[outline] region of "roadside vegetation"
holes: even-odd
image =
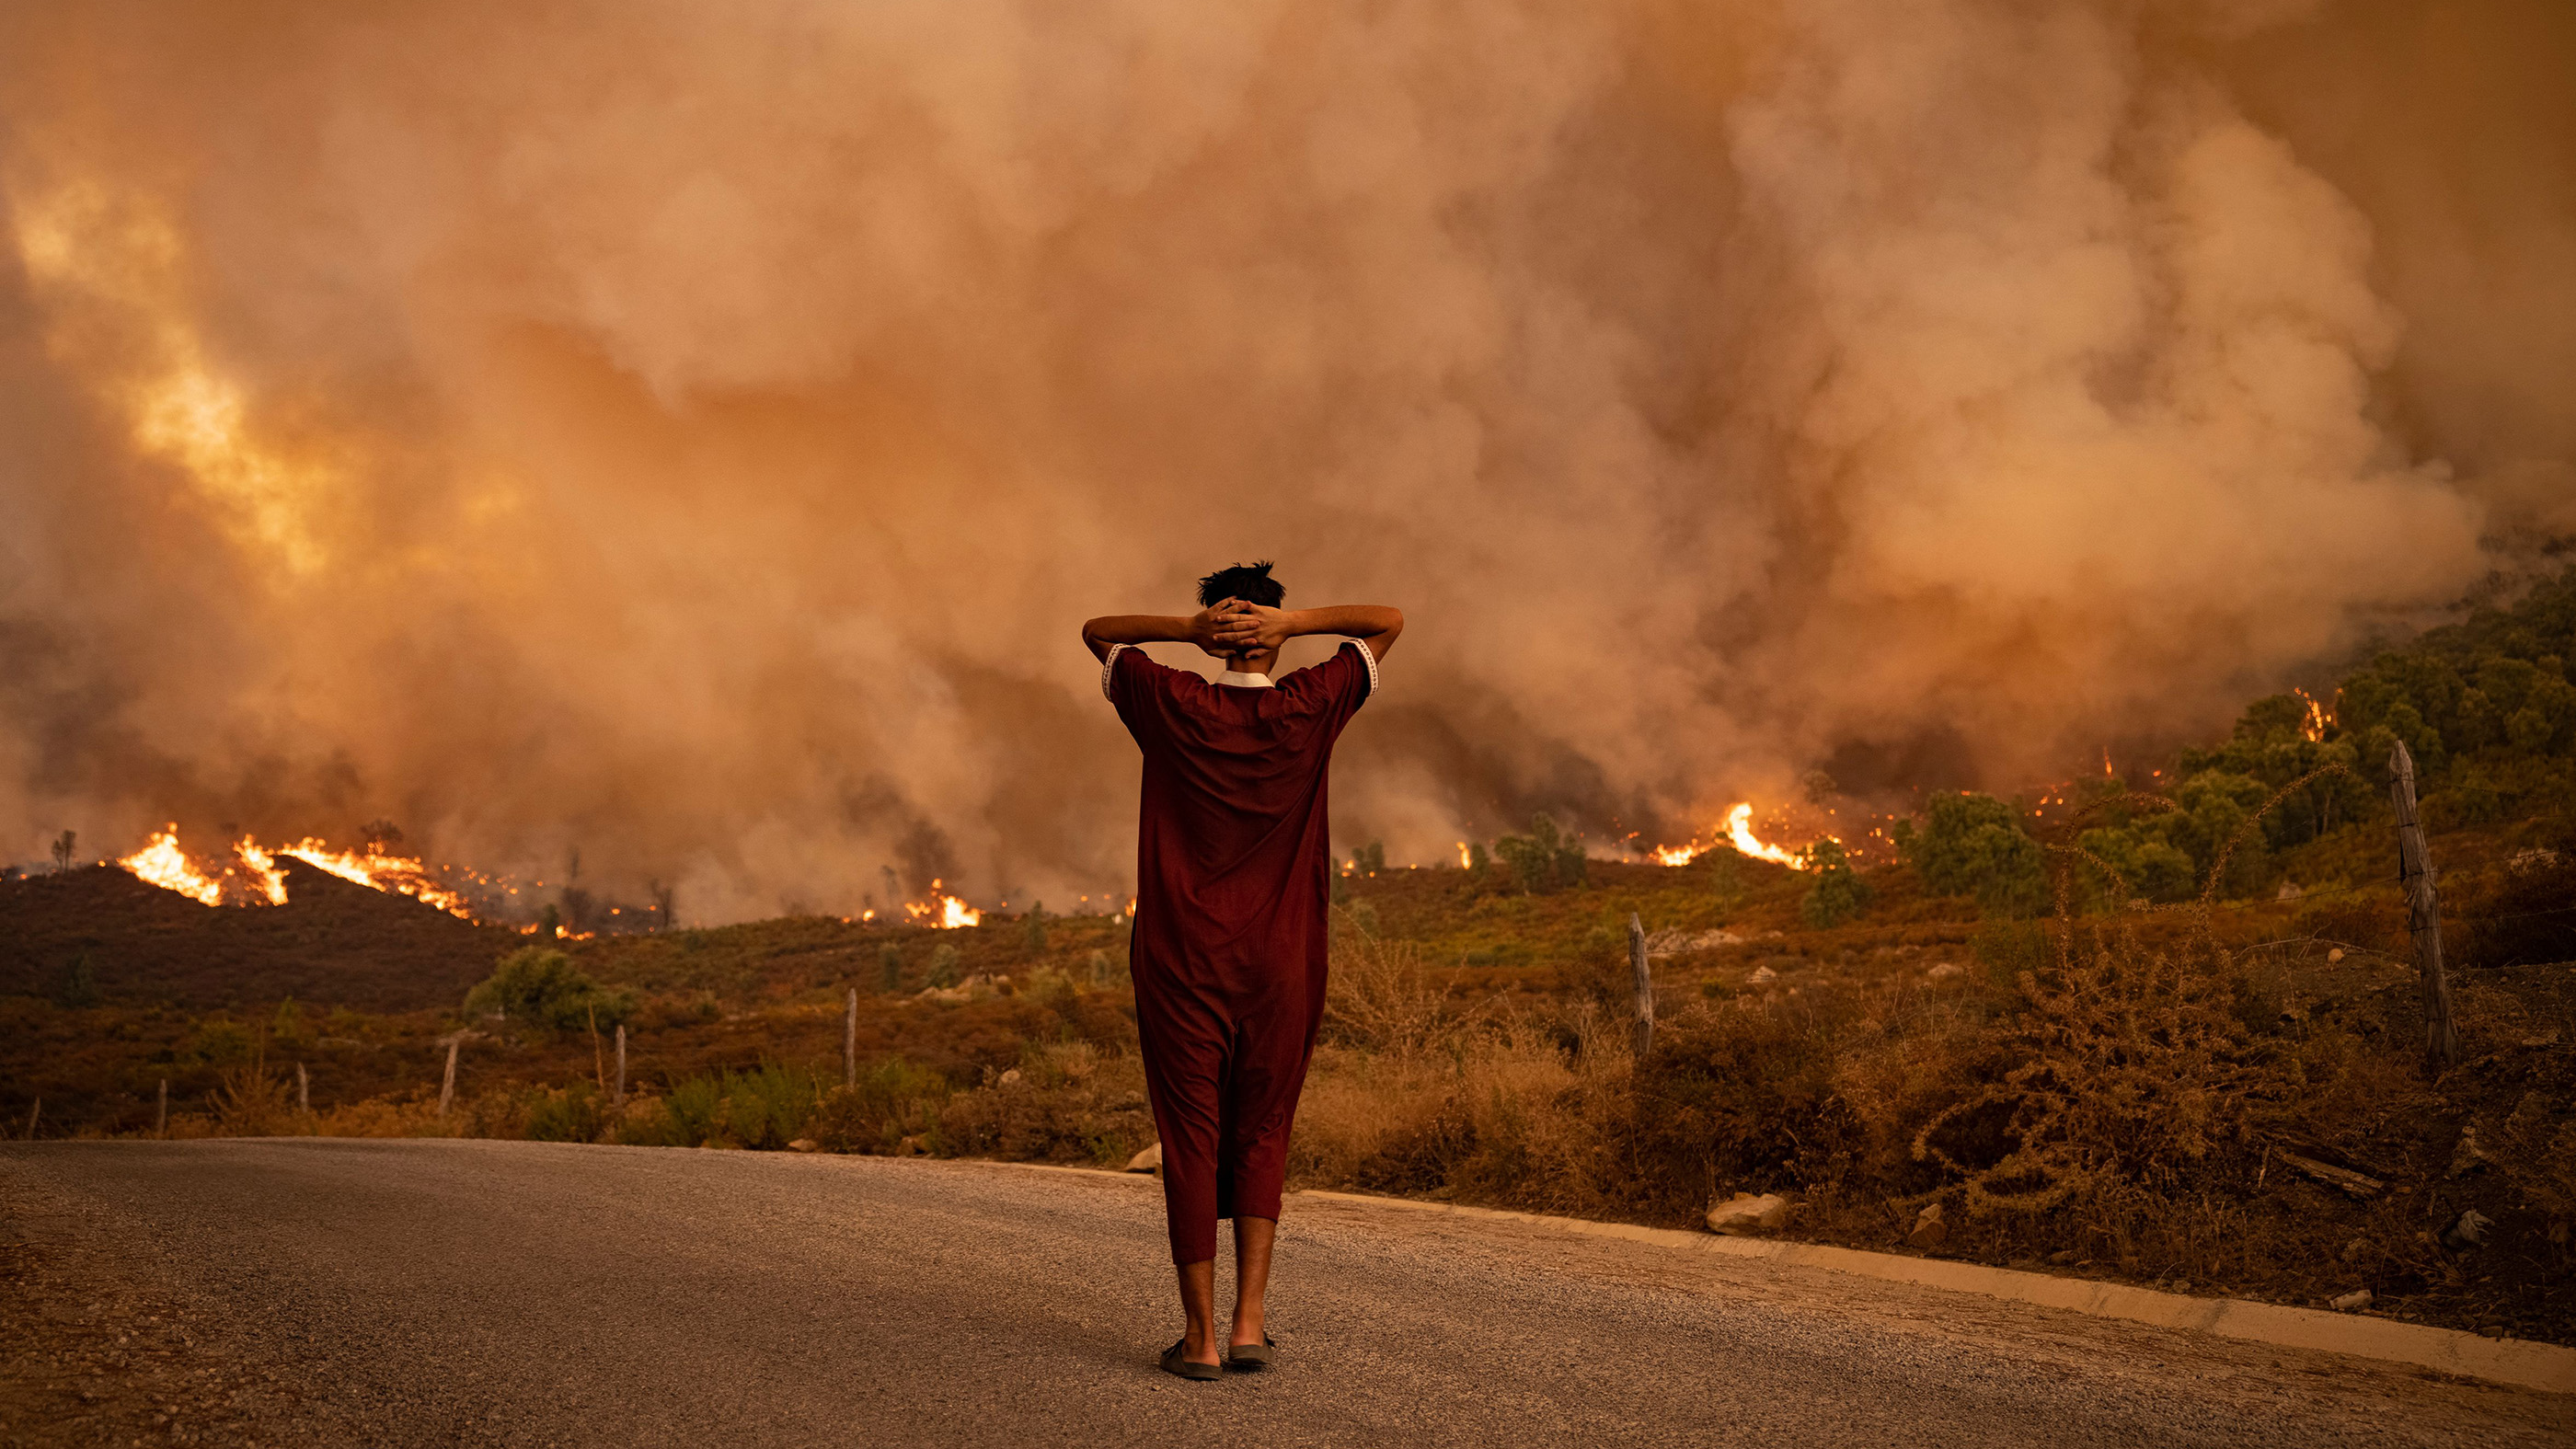
[[[2254,702],[2224,740],[2181,752],[2145,784],[2097,779],[2021,800],[1940,794],[1894,831],[1897,859],[1868,865],[1828,848],[1798,873],[1721,848],[1678,868],[1592,858],[1548,817],[1453,866],[1403,870],[1364,847],[1338,880],[1332,1000],[1291,1152],[1294,1182],[1681,1226],[1735,1192],[1788,1195],[1794,1235],[2316,1305],[2368,1289],[2364,1312],[2576,1343],[2576,686],[2576,574],[2365,664],[2319,707],[2294,693]],[[273,1001],[214,1013],[101,1001],[88,960],[67,961],[55,995],[0,998],[13,1101],[47,1097],[40,1132],[488,1136],[692,1147],[993,1157],[1115,1167],[1152,1140],[1117,918],[1043,913],[951,932],[801,918],[518,949],[449,1010],[381,1014]],[[2415,965],[2393,871],[2384,761],[2398,739],[2414,754],[2441,882],[2461,1058],[2427,1063]],[[1660,1024],[1642,1060],[1629,1044],[1627,920],[1646,928]],[[459,1094],[439,1111],[444,1041],[461,1031]],[[858,991],[855,1058],[842,1057],[846,992]],[[618,1026],[629,1044],[623,1101],[613,1058]]]

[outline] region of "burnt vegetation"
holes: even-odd
[[[1790,1194],[1793,1233],[1880,1250],[1918,1251],[2307,1304],[2369,1288],[2372,1313],[2576,1342],[2576,690],[2576,574],[2371,659],[2315,707],[2296,693],[2254,702],[2224,739],[2178,753],[2145,790],[2107,779],[2036,801],[1941,795],[1898,832],[1899,860],[1867,866],[1825,851],[1802,873],[1719,849],[1678,868],[1596,859],[1547,818],[1453,865],[1411,870],[1362,845],[1338,877],[1333,1000],[1292,1149],[1295,1181],[1682,1226],[1734,1191]],[[954,932],[814,916],[545,946],[307,872],[283,909],[214,911],[107,870],[0,882],[0,1013],[17,1118],[41,1095],[46,1133],[152,1134],[166,1079],[172,1136],[244,1131],[498,1136],[679,1146],[992,1156],[1116,1167],[1151,1140],[1118,919],[1036,912]],[[2385,757],[2399,739],[2414,753],[2439,866],[2462,1056],[2430,1066],[2389,834]],[[1660,1026],[1643,1060],[1628,1046],[1628,915],[1646,927]],[[438,1113],[442,1041],[462,1028],[458,1097]],[[623,1100],[602,1040],[622,1024],[630,1045]],[[856,1060],[841,1056],[854,988]]]

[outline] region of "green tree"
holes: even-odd
[[[1840,843],[1829,838],[1816,841],[1806,854],[1815,881],[1801,902],[1801,918],[1812,928],[1825,929],[1837,926],[1864,913],[1875,898],[1873,888],[1852,869],[1847,852]]]
[[[556,1030],[569,1030],[585,1026],[594,1016],[601,1026],[616,1025],[632,1013],[634,1003],[631,994],[604,989],[581,972],[563,951],[534,945],[503,956],[492,976],[472,989],[464,1000],[467,1013],[499,1012],[505,1017]]]
[[[74,956],[65,971],[56,998],[59,1005],[72,1009],[83,1009],[97,1005],[100,999],[100,993],[88,954],[84,952]]]
[[[1536,895],[1583,887],[1588,881],[1588,860],[1579,838],[1561,829],[1553,818],[1543,813],[1534,817],[1530,836],[1505,835],[1496,842],[1495,851],[1522,890]]]
[[[1927,890],[1940,895],[1974,895],[1985,914],[2030,915],[2043,908],[2048,896],[2044,857],[2038,842],[2025,832],[2013,807],[1984,794],[1937,795],[1931,802],[1920,830],[1910,821],[1899,821],[1892,834],[1903,857],[1914,867]]]
[[[903,959],[901,948],[889,941],[882,946],[879,953],[880,985],[882,991],[889,993],[898,991],[902,983]]]
[[[1385,870],[1385,849],[1382,841],[1372,841],[1354,850],[1350,867],[1355,874],[1374,875]]]
[[[1025,919],[1023,934],[1023,946],[1030,956],[1041,956],[1049,949],[1049,916],[1041,901],[1034,904]]]
[[[943,943],[934,948],[925,978],[926,985],[937,988],[955,987],[959,980],[959,953],[953,944]]]

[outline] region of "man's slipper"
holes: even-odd
[[[1159,1365],[1164,1371],[1186,1379],[1201,1381],[1217,1380],[1221,1375],[1222,1369],[1218,1364],[1196,1362],[1185,1357],[1186,1339],[1176,1342],[1160,1356]]]
[[[1265,1333],[1262,1343],[1230,1346],[1227,1355],[1227,1367],[1242,1371],[1258,1371],[1271,1366],[1276,1341]]]

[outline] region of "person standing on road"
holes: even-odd
[[[1234,1221],[1238,1294],[1222,1364],[1256,1370],[1272,1360],[1263,1307],[1282,1191],[1287,1140],[1323,1010],[1330,931],[1329,756],[1345,724],[1376,689],[1381,661],[1405,626],[1400,610],[1368,605],[1284,611],[1284,590],[1266,562],[1222,569],[1199,582],[1200,612],[1189,616],[1108,616],[1086,622],[1082,638],[1102,664],[1102,688],[1143,753],[1136,898],[1130,953],[1144,1066],[1161,1147],[1169,1235],[1185,1318],[1185,1336],[1160,1357],[1163,1369],[1190,1379],[1217,1379],[1221,1361],[1212,1318],[1217,1219]],[[1137,644],[1187,642],[1229,663],[1214,682],[1152,661]],[[1272,680],[1281,644],[1308,633],[1349,637],[1329,660]]]

